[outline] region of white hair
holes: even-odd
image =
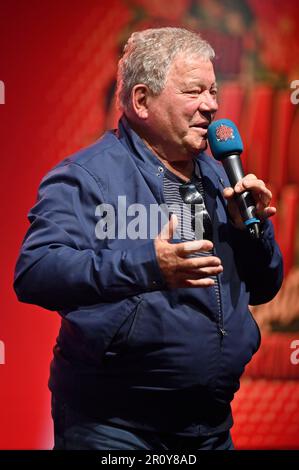
[[[190,55],[197,55],[206,60],[213,60],[215,56],[215,52],[209,43],[201,38],[199,34],[182,28],[168,27],[155,28],[133,33],[125,45],[123,55],[118,64],[117,85],[117,99],[119,107],[123,110],[126,110],[129,104],[132,90],[136,84],[145,84],[154,95],[158,95],[164,88],[169,69],[176,56],[181,53],[187,53]]]

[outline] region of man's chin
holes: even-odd
[[[191,153],[196,156],[197,155],[207,149],[208,145],[207,139],[203,139],[199,142],[201,143],[197,143],[193,142],[193,146],[192,143],[185,147],[187,149],[188,153]]]
[[[206,139],[204,139],[200,144],[200,145],[193,149],[196,154],[200,153],[206,150],[208,146],[208,143]]]
[[[204,151],[208,148],[208,144],[207,140],[204,140],[200,147],[200,150],[198,151],[202,152]]]

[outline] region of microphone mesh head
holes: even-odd
[[[218,160],[221,160],[227,156],[227,155],[238,154],[242,153],[243,149],[243,144],[240,135],[236,126],[233,122],[227,119],[221,119],[211,123],[208,128],[208,139],[213,156]]]

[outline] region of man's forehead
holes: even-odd
[[[215,81],[214,67],[211,61],[201,56],[189,56],[187,57],[181,54],[176,56],[173,61],[169,70],[168,78],[175,78],[180,81],[189,80],[187,81],[199,80],[206,77],[208,73],[210,80]]]
[[[202,62],[206,62],[211,63],[211,61],[207,58],[199,54],[191,54],[187,52],[180,52],[173,58],[173,62],[171,63],[178,65],[182,64],[191,66],[195,64],[201,64]]]

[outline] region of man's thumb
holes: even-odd
[[[223,194],[226,199],[230,199],[234,196],[234,192],[233,188],[229,187],[227,187],[223,190]]]
[[[176,215],[174,214],[172,214],[169,220],[163,227],[158,237],[164,240],[171,240],[174,236],[178,224],[178,220]]]

